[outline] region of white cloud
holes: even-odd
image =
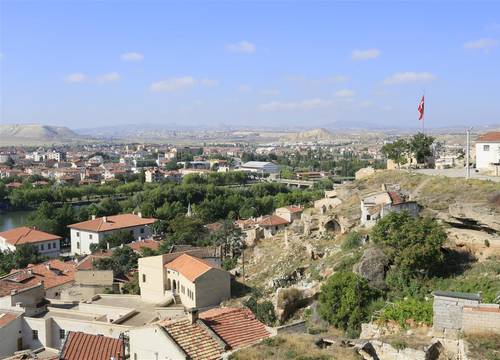
[[[373,48],[374,49],[360,50],[357,49],[352,52],[351,57],[354,60],[367,60],[374,59],[379,57],[381,52],[379,49]]]
[[[97,80],[100,83],[106,83],[115,82],[119,81],[121,77],[120,77],[119,73],[115,72],[111,72],[111,73],[104,74],[98,77]]]
[[[427,82],[432,81],[436,79],[435,75],[429,72],[403,72],[399,73],[396,73],[385,79],[383,82],[386,85],[390,85],[410,83]]]
[[[173,92],[195,86],[197,82],[193,77],[189,76],[185,76],[183,77],[179,77],[166,79],[154,83],[150,85],[150,90],[156,92]]]
[[[64,78],[65,82],[70,83],[81,83],[86,81],[87,79],[87,77],[82,73],[73,73],[68,75]]]
[[[487,51],[498,46],[498,42],[496,39],[488,38],[478,39],[480,40],[471,41],[467,42],[463,45],[465,49],[479,50],[483,50]]]
[[[237,91],[240,93],[247,93],[252,91],[252,90],[251,86],[244,84],[238,86]]]
[[[252,54],[256,52],[256,46],[255,44],[245,40],[238,42],[227,45],[227,49],[232,52],[244,53],[248,54]]]
[[[346,89],[342,89],[335,92],[335,96],[339,98],[351,98],[355,95],[355,91],[354,90]]]
[[[257,108],[261,111],[265,111],[269,112],[276,111],[282,111],[305,110],[311,110],[328,107],[333,105],[333,101],[328,99],[315,98],[294,102],[281,102],[275,101],[263,104],[262,104]]]
[[[144,55],[140,53],[136,52],[128,52],[121,55],[121,59],[122,61],[131,62],[139,62],[143,60],[144,59]]]
[[[215,86],[219,85],[219,82],[216,80],[205,78],[204,79],[200,79],[202,80],[200,81],[203,86],[211,87],[215,87]]]

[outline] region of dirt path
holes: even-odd
[[[412,197],[410,198],[414,200],[418,199],[423,188],[430,182],[432,178],[430,177],[429,177],[424,180],[414,189],[410,195]]]

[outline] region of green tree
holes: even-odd
[[[441,248],[447,236],[442,226],[435,220],[428,217],[414,218],[407,212],[398,213],[394,212],[381,219],[372,230],[371,236],[375,244],[381,247],[388,257],[399,273],[398,277],[408,280],[411,277],[420,277],[429,275],[438,271],[443,262],[443,256]]]
[[[425,163],[427,157],[432,155],[432,151],[431,147],[435,139],[434,137],[426,135],[422,133],[418,133],[412,137],[409,143],[410,150],[417,161],[417,163]]]
[[[382,148],[383,154],[389,159],[393,160],[399,167],[407,163],[407,158],[409,154],[410,146],[408,142],[404,139],[399,139],[391,143],[385,144]]]
[[[333,274],[321,288],[318,311],[321,317],[333,325],[346,331],[350,336],[360,331],[360,324],[368,318],[368,305],[379,296],[379,292],[369,286],[367,281],[363,278],[351,272],[342,271]]]
[[[122,248],[118,248],[114,250],[111,257],[98,259],[94,263],[95,267],[99,270],[113,270],[114,276],[117,277],[121,277],[125,275],[130,271],[137,268],[137,263],[139,256],[129,247],[126,246]]]

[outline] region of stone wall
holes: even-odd
[[[476,300],[471,300],[452,297],[448,297],[434,296],[433,313],[434,313],[433,322],[434,329],[441,330],[462,330],[462,314],[464,306],[477,306],[480,302]]]

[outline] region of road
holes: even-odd
[[[439,176],[443,176],[457,178],[465,178],[465,168],[460,168],[458,169],[422,169],[412,170],[415,172],[428,175]],[[485,180],[490,180],[496,182],[500,182],[500,176],[493,176],[481,175],[475,172],[475,169],[471,169],[470,174],[472,179]]]

